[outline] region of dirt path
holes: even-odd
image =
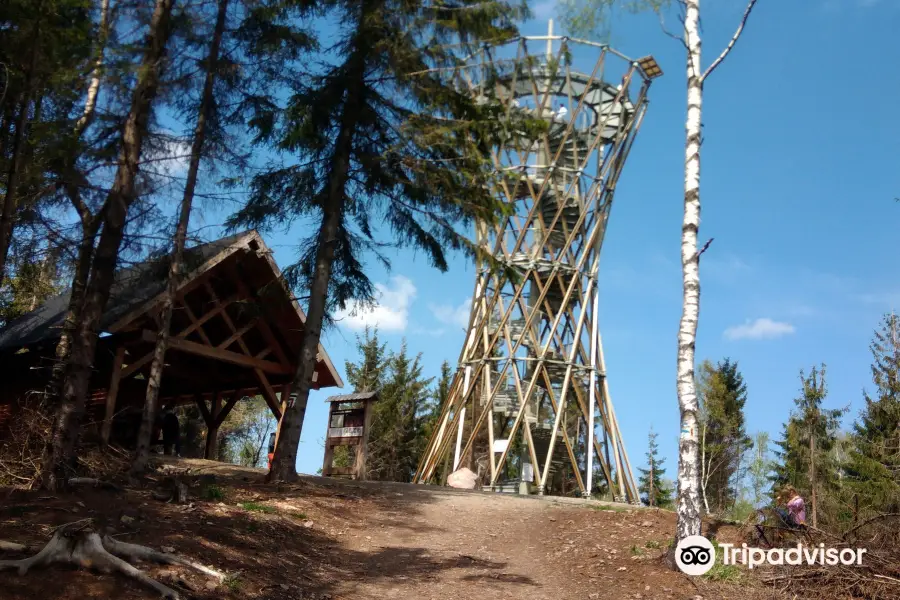
[[[68,498],[49,498],[22,492],[0,495],[0,539],[41,543],[49,537],[49,527],[89,516],[118,532],[122,540],[158,547],[168,546],[231,574],[227,582],[216,588],[202,578],[178,569],[147,566],[149,574],[193,590],[189,596],[200,600],[254,600],[445,599],[472,600],[514,598],[541,600],[641,599],[748,598],[739,587],[710,590],[664,568],[658,559],[675,526],[671,512],[559,503],[532,499],[399,484],[364,484],[309,477],[295,487],[262,485],[258,471],[215,467],[217,497],[185,507],[153,501],[145,491],[129,490],[120,494],[88,489]],[[61,569],[19,577],[11,572],[0,573],[0,597],[18,600],[38,598],[139,600],[153,598],[153,594],[121,578]]]

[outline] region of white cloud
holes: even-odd
[[[458,306],[429,304],[429,309],[432,313],[437,321],[446,325],[454,326],[466,329],[468,326],[472,303],[472,299],[468,298]]]
[[[789,323],[775,321],[769,318],[759,318],[754,321],[748,320],[745,324],[727,328],[724,333],[725,337],[730,340],[751,339],[772,339],[784,336],[795,332],[795,327]]]
[[[178,139],[173,136],[159,143],[158,147],[147,152],[143,160],[146,164],[146,168],[154,172],[165,174],[174,177],[185,176],[190,160],[191,146],[187,141]]]
[[[365,307],[355,304],[343,311],[339,311],[335,318],[346,327],[356,330],[363,330],[366,326],[376,327],[383,332],[396,332],[403,331],[407,328],[409,313],[409,308],[416,296],[417,290],[411,280],[406,277],[398,275],[391,278],[389,284],[375,283],[376,295],[374,307]]]

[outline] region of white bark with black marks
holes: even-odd
[[[696,391],[694,366],[696,337],[699,319],[700,300],[699,253],[697,243],[700,220],[700,158],[702,135],[702,117],[703,87],[706,79],[725,59],[734,47],[757,0],[750,0],[737,30],[725,49],[704,73],[701,68],[700,0],[681,0],[685,10],[684,23],[684,40],[687,56],[687,104],[684,191],[684,209],[681,251],[683,283],[683,305],[678,334],[677,385],[681,424],[679,446],[679,460],[677,477],[678,495],[676,502],[677,518],[675,545],[683,538],[701,533],[700,488],[701,468],[699,446],[699,404]]]
[[[700,535],[700,483],[698,402],[694,378],[695,342],[699,316],[700,288],[697,238],[700,219],[700,150],[702,114],[701,43],[699,32],[699,0],[685,0],[685,41],[687,48],[687,106],[684,189],[684,213],[681,250],[683,279],[683,305],[678,337],[677,385],[681,422],[679,449],[676,543],[687,536]]]

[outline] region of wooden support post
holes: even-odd
[[[206,406],[204,398],[199,394],[194,395],[194,399],[200,411],[205,423],[209,426],[212,420],[208,407]]]
[[[332,417],[335,404],[333,403],[329,403],[329,410],[328,414],[325,444],[325,451],[322,470],[322,475],[326,477],[331,475],[334,453],[334,446],[329,438],[328,433],[331,427]]]
[[[122,368],[126,350],[125,346],[120,346],[116,351],[115,357],[113,363],[111,379],[107,394],[104,420],[102,425],[101,436],[103,444],[108,444],[111,433],[112,424],[120,381],[121,380]]]
[[[356,460],[354,478],[361,481],[366,479],[366,466],[368,455],[368,442],[374,411],[373,409],[374,403],[371,399],[365,401],[364,416],[363,435],[358,444],[356,450]]]
[[[205,451],[205,459],[210,460],[218,460],[218,431],[220,423],[218,418],[222,407],[222,394],[218,392],[213,395],[211,402],[210,418],[207,424],[207,435]]]

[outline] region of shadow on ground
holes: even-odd
[[[445,524],[416,520],[425,506],[446,494],[460,493],[400,484],[373,484],[305,476],[298,484],[265,484],[257,470],[208,466],[201,471],[214,474],[222,496],[210,501],[195,499],[189,507],[156,501],[146,489],[126,489],[120,492],[86,489],[68,495],[48,496],[39,492],[0,489],[0,539],[43,546],[56,526],[86,518],[114,533],[119,540],[158,548],[170,546],[178,553],[230,574],[224,585],[208,587],[209,579],[179,567],[140,566],[164,583],[189,591],[184,596],[198,600],[255,598],[261,600],[328,599],[359,597],[361,588],[380,583],[401,590],[407,584],[448,579],[458,581],[494,581],[523,586],[536,585],[529,577],[505,572],[507,563],[405,543],[403,547],[366,547],[366,533],[374,528],[401,530],[411,537],[443,535]],[[53,567],[20,577],[10,570],[0,573],[2,597],[9,600],[118,598],[124,600],[154,598],[154,593],[118,575],[104,575],[62,567]],[[8,553],[3,558],[22,558]]]

